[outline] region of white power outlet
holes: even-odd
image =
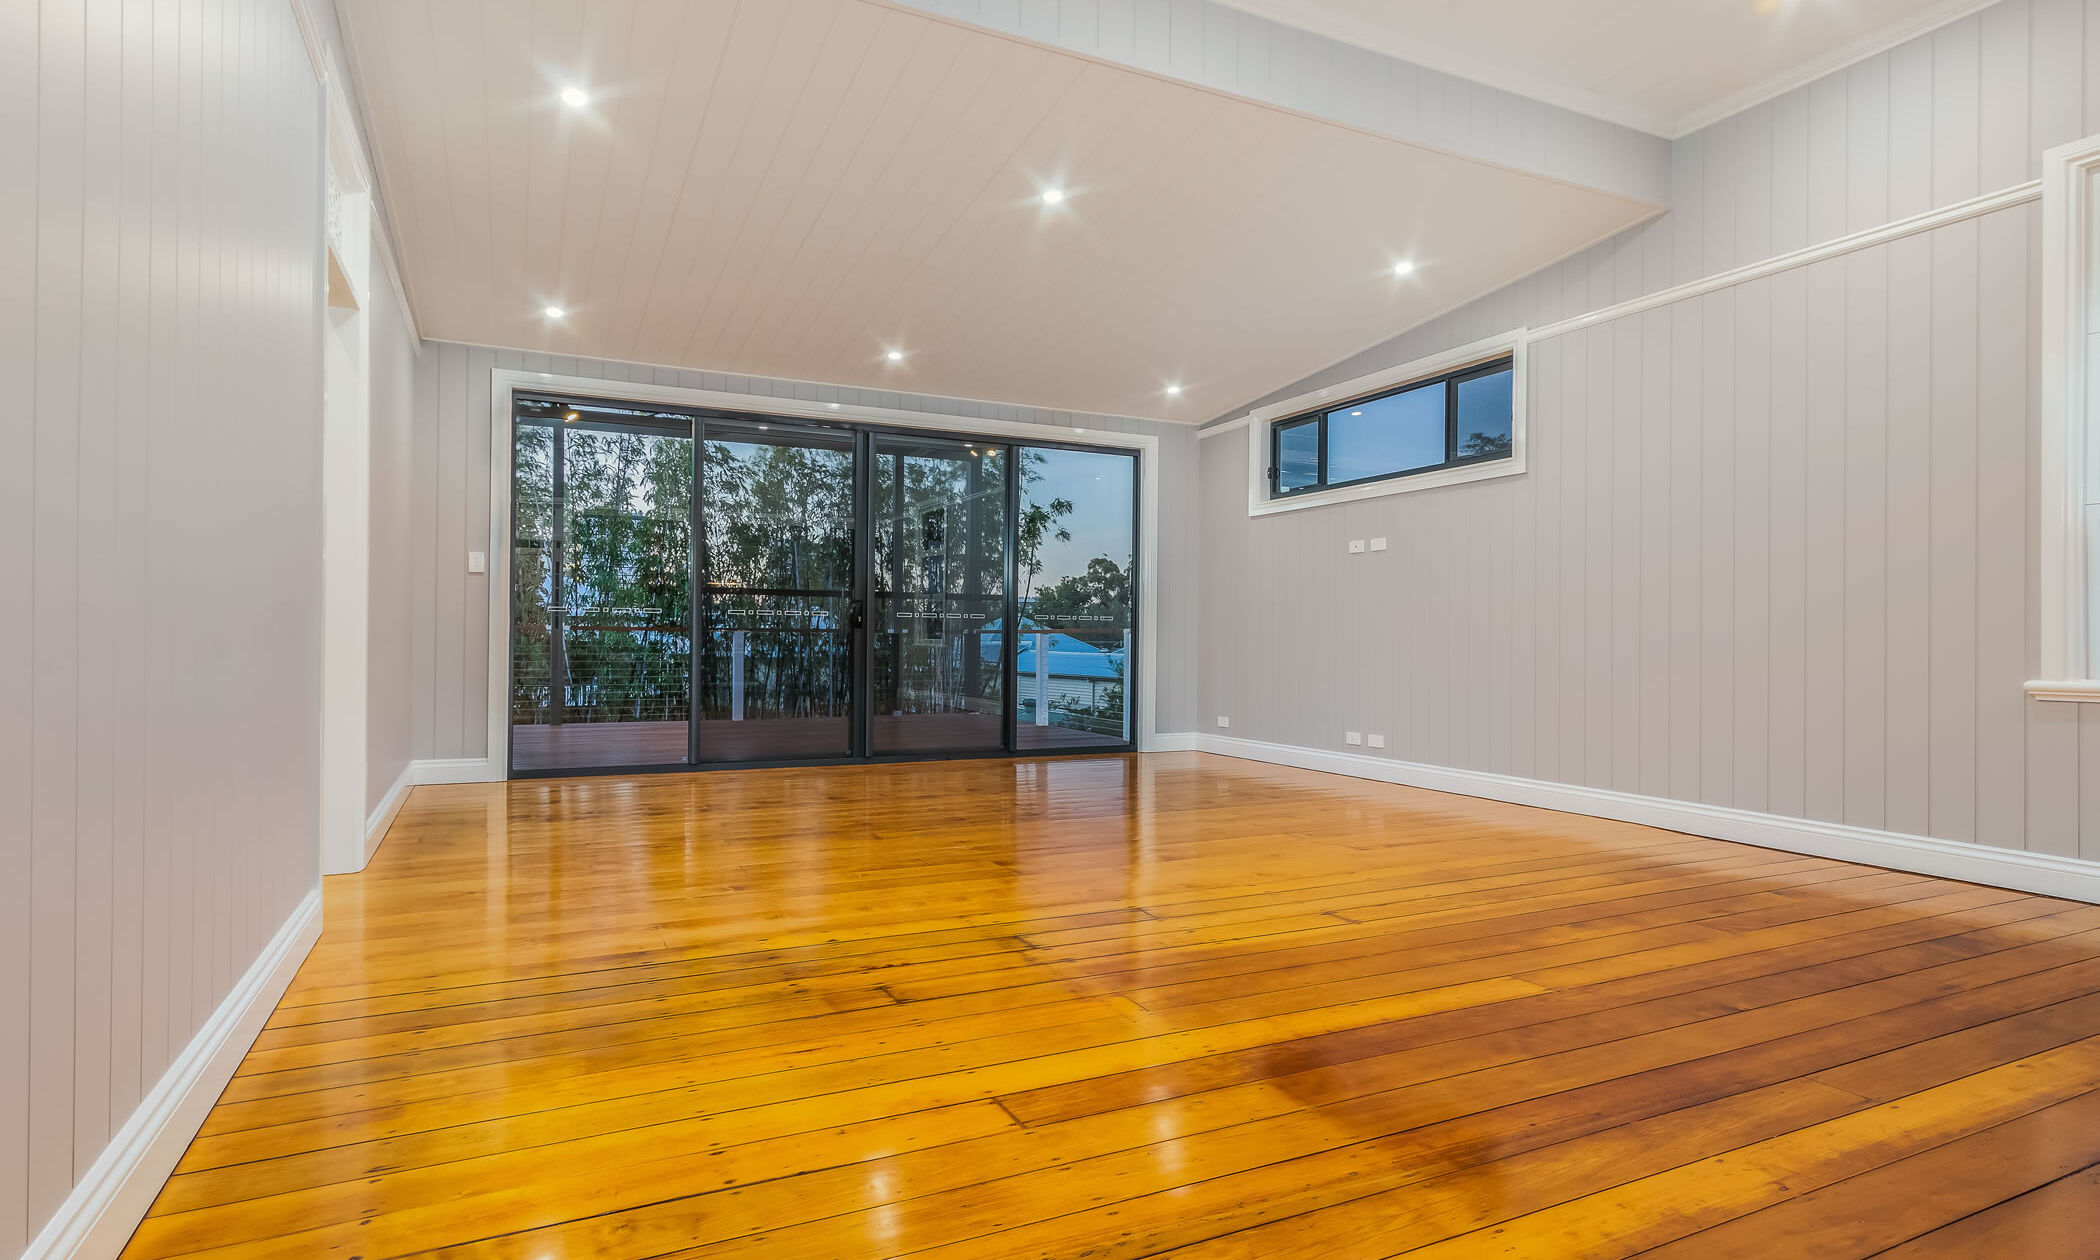
[[[1231,724],[1230,716],[1220,715],[1216,717],[1216,725],[1220,728],[1229,728]]]
[[[1361,554],[1365,552],[1366,548],[1366,544],[1364,540],[1351,540],[1348,544],[1348,550],[1349,554]]]
[[[467,556],[467,571],[471,574],[482,574],[486,572],[486,556],[484,552],[478,551],[470,551]]]
[[[1368,735],[1368,746],[1374,749],[1383,749],[1385,746],[1385,737],[1381,734],[1374,734]]]
[[[1345,740],[1348,745],[1356,746],[1363,744],[1363,736],[1361,732],[1355,731],[1347,731],[1345,735]]]

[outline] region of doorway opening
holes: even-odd
[[[1135,745],[1138,454],[1127,450],[925,432],[519,391],[513,398],[509,732],[512,775],[1128,750]]]

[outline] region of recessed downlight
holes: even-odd
[[[582,108],[589,104],[590,100],[589,94],[579,87],[569,87],[561,92],[561,101],[570,108]]]
[[[903,361],[904,355],[902,350],[892,349],[887,351],[885,356],[888,361],[894,363]]]
[[[1166,385],[1164,392],[1169,396],[1179,396],[1182,391],[1182,386],[1177,383]]]
[[[1416,268],[1415,262],[1408,259],[1402,259],[1395,262],[1392,267],[1392,274],[1397,277],[1405,277],[1413,274]]]
[[[566,313],[564,309],[557,305],[550,305],[544,308],[544,314],[546,318],[558,320],[564,318]]]
[[[1042,202],[1046,205],[1057,205],[1063,202],[1066,196],[1062,189],[1053,187],[1044,190],[1041,195]]]

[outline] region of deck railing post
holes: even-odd
[[[1049,724],[1049,647],[1051,634],[1044,632],[1037,634],[1035,665],[1035,725],[1046,728]]]
[[[731,688],[730,721],[742,721],[745,715],[745,684],[746,632],[742,630],[732,632],[731,669]]]
[[[1129,689],[1129,674],[1131,655],[1131,631],[1127,627],[1122,630],[1122,654],[1123,678],[1121,703],[1122,737],[1127,744],[1131,739],[1131,709]]]

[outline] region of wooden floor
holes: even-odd
[[[1154,756],[711,773],[417,789],[367,872],[326,881],[326,933],[126,1252],[129,1256],[824,1257],[1618,1257],[2089,1257],[2100,1255],[2100,908],[1195,753]]]

